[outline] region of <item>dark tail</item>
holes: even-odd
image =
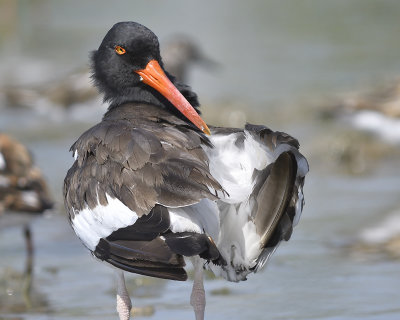
[[[166,279],[182,281],[187,280],[187,275],[184,269],[185,264],[183,256],[173,253],[160,236],[150,241],[127,241],[119,240],[113,241],[101,239],[94,252],[96,257],[107,262],[116,267],[129,272]]]

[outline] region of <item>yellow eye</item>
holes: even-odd
[[[119,46],[117,46],[115,47],[115,51],[118,55],[122,55],[126,53],[126,51],[123,47]]]

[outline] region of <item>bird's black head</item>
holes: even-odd
[[[104,93],[104,100],[111,102],[112,106],[128,102],[140,102],[153,104],[168,108],[172,105],[180,111],[187,119],[204,132],[209,134],[209,129],[193,107],[198,107],[197,95],[192,92],[188,86],[175,82],[173,77],[168,77],[163,70],[158,39],[152,31],[137,22],[121,22],[114,25],[105,36],[98,50],[93,53],[92,60],[93,78],[97,87]]]
[[[141,76],[134,71],[145,69],[148,62],[154,59],[161,64],[161,60],[158,40],[155,34],[150,30],[141,24],[134,22],[119,22],[110,29],[104,38],[98,50],[93,53],[92,58],[93,77],[97,86],[105,95],[105,101],[116,102],[124,96],[131,95],[130,91],[137,86],[142,86]]]

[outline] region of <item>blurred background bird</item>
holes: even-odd
[[[203,68],[211,72],[217,71],[220,66],[218,63],[204,53],[204,50],[194,39],[187,35],[180,34],[171,36],[161,44],[161,56],[162,56],[165,69],[171,74],[176,77],[179,82],[187,84],[190,84],[190,80],[189,73],[193,67],[198,66]]]
[[[15,139],[3,133],[0,133],[0,233],[4,228],[18,227],[22,227],[25,242],[26,254],[26,261],[25,263],[23,293],[26,305],[30,307],[31,303],[30,293],[32,281],[34,246],[30,225],[33,219],[43,214],[48,210],[53,208],[54,203],[46,182],[39,168],[35,166],[31,155],[27,148]]]
[[[28,257],[33,254],[33,246],[29,224],[31,219],[43,213],[47,210],[52,208],[54,204],[46,182],[39,168],[35,166],[31,155],[27,148],[16,140],[4,133],[0,133],[0,228],[17,224],[23,224],[24,232]]]

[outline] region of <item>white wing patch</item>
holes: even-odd
[[[233,133],[228,135],[221,135],[215,134],[210,137],[211,142],[216,147],[212,148],[204,147],[205,152],[207,153],[210,163],[210,171],[213,176],[223,187],[230,197],[224,197],[224,201],[228,203],[238,203],[247,200],[252,191],[254,183],[252,177],[254,169],[263,169],[272,160],[268,154],[268,150],[261,145],[248,134],[246,135],[243,148],[238,147],[235,143],[237,139],[237,134]],[[224,195],[219,194],[220,197]]]
[[[134,224],[138,218],[137,214],[131,210],[118,199],[110,197],[107,193],[106,196],[108,203],[106,206],[99,205],[92,209],[88,207],[80,211],[74,211],[74,217],[71,222],[75,232],[87,248],[94,251],[100,239],[108,236],[113,232],[121,228]]]
[[[199,203],[185,207],[173,208],[168,208],[170,216],[171,228],[170,226],[172,232],[185,232],[185,231],[201,233],[206,233],[212,237],[216,242],[218,239],[220,222],[217,204],[215,202],[208,199],[202,199]]]
[[[222,186],[228,195],[219,194],[220,198],[218,205],[220,212],[220,233],[218,239],[217,246],[224,258],[230,260],[228,266],[222,269],[217,266],[209,265],[215,274],[222,276],[231,281],[243,280],[250,271],[255,266],[257,257],[261,254],[260,237],[257,233],[255,225],[251,217],[253,206],[249,199],[254,187],[253,173],[255,169],[262,170],[278,157],[266,147],[258,142],[249,134],[245,132],[244,144],[236,145],[238,134],[234,133],[227,135],[214,134],[210,138],[215,148],[204,148],[210,160],[210,172]]]

